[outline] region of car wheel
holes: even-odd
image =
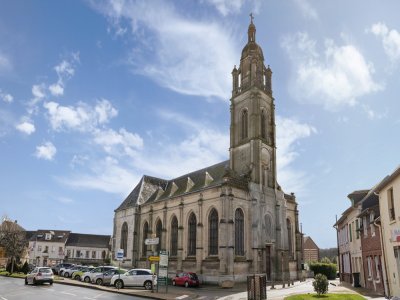
[[[189,283],[186,281],[184,286],[187,288],[188,286],[189,288]]]
[[[50,281],[50,285],[53,285],[53,281]]]
[[[69,277],[69,273],[67,272],[65,273],[64,274],[65,279],[66,278]]]
[[[117,280],[114,285],[116,285],[114,286],[118,289],[122,289],[124,288],[124,284],[122,280]]]
[[[90,283],[91,280],[90,277],[89,278],[88,276],[84,278],[84,282],[89,283]]]
[[[152,282],[150,281],[146,281],[144,284],[144,288],[147,290],[151,290],[152,288]]]
[[[75,275],[74,279],[80,281],[81,279],[80,275]]]
[[[103,285],[103,280],[100,278],[99,277],[96,281],[96,284],[99,285]]]
[[[174,279],[172,282],[173,287],[174,286],[176,286],[176,283]]]
[[[34,285],[36,285],[36,279],[34,277],[32,283]]]
[[[28,281],[26,277],[25,279],[25,285],[29,284],[28,283]]]

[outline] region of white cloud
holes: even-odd
[[[40,83],[42,84],[33,85],[31,90],[33,97],[29,102],[28,105],[28,112],[31,114],[37,112],[38,109],[37,104],[43,100],[46,96],[46,91],[45,93],[46,87],[44,83]]]
[[[296,169],[291,165],[299,155],[298,145],[299,147],[299,140],[306,138],[317,132],[316,128],[307,124],[301,123],[294,119],[285,118],[278,116],[276,117],[277,145],[277,158],[278,180],[287,193],[294,191],[298,194],[303,193],[307,184],[307,174],[304,172]]]
[[[45,142],[45,143],[41,145],[36,147],[36,151],[35,156],[38,158],[48,160],[53,160],[54,157],[57,151],[55,146],[50,142]]]
[[[384,50],[386,54],[392,62],[400,61],[400,32],[394,29],[389,30],[385,23],[378,22],[371,26],[370,31],[375,35],[382,38],[382,43]]]
[[[235,53],[235,41],[229,28],[208,20],[197,21],[180,15],[171,4],[161,1],[156,2],[138,1],[115,1],[113,2],[99,2],[93,5],[103,14],[109,18],[111,25],[115,28],[122,28],[125,23],[130,24],[132,37],[140,44],[131,52],[128,63],[133,67],[134,72],[148,76],[162,86],[183,94],[228,99],[231,86],[230,72],[237,57]]]
[[[24,121],[22,122],[16,126],[16,129],[28,135],[29,135],[35,132],[35,128],[34,124],[30,121]]]
[[[11,94],[3,92],[0,88],[0,99],[1,99],[5,102],[9,103],[13,102],[13,96]]]
[[[318,14],[314,7],[312,7],[310,3],[306,0],[294,0],[295,3],[299,8],[305,18],[309,19],[318,20]]]
[[[383,86],[375,82],[371,76],[374,72],[373,65],[365,60],[361,52],[353,45],[348,44],[342,46],[338,46],[331,40],[326,40],[324,53],[320,55],[316,48],[317,43],[309,38],[306,33],[299,33],[295,36],[289,36],[284,39],[281,46],[288,52],[289,56],[292,61],[295,72],[294,87],[295,98],[299,98],[305,102],[322,105],[325,109],[334,110],[347,106],[353,106],[357,103],[357,99],[363,96],[383,89]]]
[[[223,16],[227,16],[229,14],[236,13],[240,12],[241,7],[242,7],[246,0],[207,0],[208,3],[216,7],[216,8]]]
[[[12,68],[12,64],[10,58],[0,51],[0,74],[11,71],[13,67]]]
[[[81,102],[75,107],[73,106],[63,106],[55,102],[48,102],[43,105],[47,110],[47,116],[51,124],[53,130],[59,131],[66,130],[74,130],[84,132],[93,130],[98,126],[107,123],[111,118],[115,117],[118,113],[108,100],[104,99],[98,101],[94,107],[93,107]]]
[[[64,90],[63,86],[59,83],[55,83],[57,84],[53,84],[49,86],[49,89],[52,95],[55,96],[59,96],[63,95],[64,91]]]
[[[122,154],[125,154],[130,156],[135,155],[137,149],[141,149],[143,146],[143,140],[138,134],[129,132],[123,128],[122,128],[117,132],[111,129],[103,130],[96,130],[94,133],[94,142],[102,146],[104,150],[108,153],[113,154],[118,156]]]
[[[58,197],[56,200],[61,203],[64,204],[70,204],[76,202],[73,199],[65,197]]]
[[[54,67],[55,72],[56,71],[58,78],[57,83],[55,83],[49,86],[50,93],[54,96],[62,96],[64,92],[65,82],[72,77],[75,73],[75,64],[79,62],[79,53],[72,53],[70,56],[72,57],[68,60],[64,59],[59,64]]]
[[[100,190],[105,192],[119,194],[122,196],[126,196],[138,182],[140,179],[141,175],[137,176],[130,170],[121,166],[117,160],[111,157],[107,157],[92,166],[91,174],[79,174],[69,178],[58,178],[61,182],[69,186],[76,188]]]

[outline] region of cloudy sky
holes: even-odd
[[[229,101],[231,93],[231,70],[239,62],[241,51],[246,42],[250,11],[254,13],[258,44],[263,48],[266,65],[271,65],[277,117],[278,181],[287,193],[294,192],[298,199],[303,232],[311,236],[321,248],[335,247],[336,235],[332,227],[336,219],[350,204],[347,195],[354,190],[371,188],[399,164],[400,101],[400,2],[387,0],[384,5],[376,1],[304,0],[270,1],[252,0],[134,1],[44,1],[0,0],[0,214],[16,220],[27,229],[65,229],[83,233],[112,234],[113,212],[144,174],[169,179],[227,159],[229,144]]]

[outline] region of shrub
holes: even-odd
[[[310,270],[314,272],[314,274],[322,274],[326,276],[328,280],[329,279],[332,280],[336,278],[337,267],[335,264],[329,263],[314,263],[310,264]]]
[[[24,272],[22,273],[27,274],[29,271],[29,266],[27,261],[25,261],[25,262],[22,267],[21,266],[20,272]]]
[[[315,276],[315,280],[313,281],[313,285],[315,292],[319,295],[327,293],[328,289],[328,284],[329,284],[328,280],[326,276],[322,274],[318,274]]]

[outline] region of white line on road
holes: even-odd
[[[1,296],[0,297],[1,299],[4,300],[8,300],[8,299]]]
[[[78,296],[75,294],[71,293],[63,291],[63,292],[60,293],[73,296]]]
[[[94,299],[95,299],[105,294],[106,293],[101,293],[95,296],[94,295]]]
[[[183,299],[189,297],[188,295],[183,295],[181,296],[174,298],[179,300]]]

